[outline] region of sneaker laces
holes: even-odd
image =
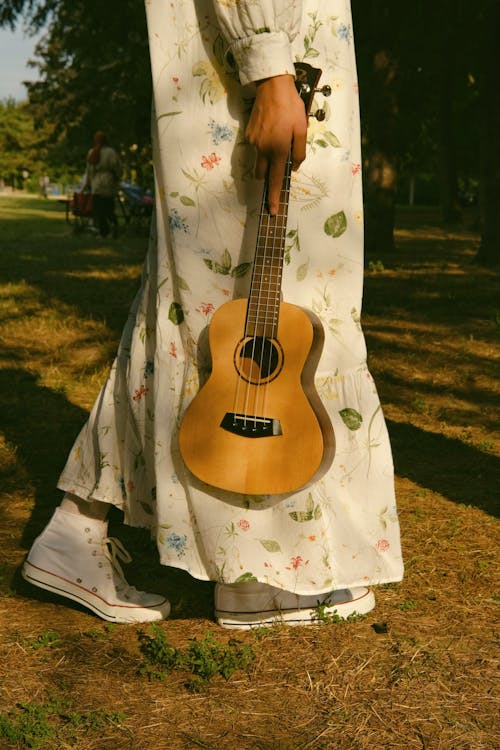
[[[102,547],[104,556],[109,561],[114,572],[118,577],[121,585],[116,587],[117,593],[125,590],[129,592],[136,592],[135,587],[130,585],[126,580],[124,572],[120,564],[119,560],[124,563],[130,563],[132,559],[131,555],[126,549],[121,541],[114,537],[106,537],[102,539]]]

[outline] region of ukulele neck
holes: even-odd
[[[272,217],[267,209],[268,193],[268,185],[266,181],[261,207],[255,256],[248,303],[245,336],[260,336],[268,338],[277,338],[284,256],[292,165],[290,157],[286,165],[285,174],[281,191],[278,212]]]

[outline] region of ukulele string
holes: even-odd
[[[277,340],[280,302],[280,295],[284,245],[287,220],[287,211],[290,185],[291,167],[292,163],[290,154],[286,164],[284,178],[281,191],[278,214],[273,218],[273,226],[272,249],[267,289],[266,311],[265,315],[266,327],[270,340],[267,368],[266,383],[262,393],[262,414],[266,416],[268,391],[272,372],[272,341]],[[261,372],[264,368],[264,363],[261,363]]]
[[[261,395],[260,386],[261,386],[266,344],[267,322],[269,299],[269,289],[270,277],[272,270],[272,262],[270,269],[269,249],[270,243],[274,254],[274,246],[270,240],[271,234],[275,232],[275,221],[271,217],[267,209],[268,197],[268,182],[266,179],[265,198],[262,216],[265,222],[265,235],[263,239],[263,248],[259,248],[260,272],[257,312],[258,327],[261,341],[259,357],[258,370],[259,374],[257,386],[254,390],[254,420],[258,415],[265,419],[266,415],[264,409],[259,409],[259,396]],[[258,337],[254,335],[253,350],[253,361],[255,361],[255,354],[256,344]],[[256,421],[254,421],[254,429],[256,428]]]
[[[263,272],[262,261],[261,242],[263,235],[263,226],[266,215],[267,195],[267,179],[262,194],[260,217],[258,231],[258,244],[256,250],[256,259],[252,278],[244,332],[243,343],[252,337],[252,346],[250,358],[247,351],[239,355],[239,370],[246,374],[246,378],[238,377],[235,398],[234,413],[241,413],[243,418],[243,427],[246,428],[249,415],[249,406],[252,388],[253,372],[253,363],[255,362],[257,329],[259,324],[260,306],[260,292],[256,302],[255,289],[261,289]],[[245,391],[240,401],[241,380],[245,380]],[[243,356],[248,361],[250,370],[246,371],[243,362]],[[256,425],[255,419],[257,415],[254,407],[254,428]]]

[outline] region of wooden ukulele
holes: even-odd
[[[267,182],[264,190],[249,298],[233,300],[222,305],[214,314],[209,327],[209,340],[212,357],[212,373],[186,410],[179,431],[180,452],[188,469],[203,482],[222,489],[245,494],[280,494],[292,492],[306,485],[325,471],[333,459],[334,439],[331,423],[314,387],[314,375],[323,344],[323,330],[319,319],[310,312],[281,300],[281,289],[292,162],[289,158],[281,193],[278,215],[270,216],[267,209]],[[296,85],[308,115],[321,71],[303,63],[296,63]],[[329,96],[329,87],[325,86],[320,91]],[[323,120],[321,109],[316,116]]]

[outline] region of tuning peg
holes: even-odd
[[[328,97],[331,95],[332,91],[331,86],[327,85],[323,85],[321,89],[315,89],[315,93],[321,93],[323,96]]]
[[[312,113],[308,116],[313,117],[319,121],[324,121],[326,116],[325,110],[321,109],[319,109]]]

